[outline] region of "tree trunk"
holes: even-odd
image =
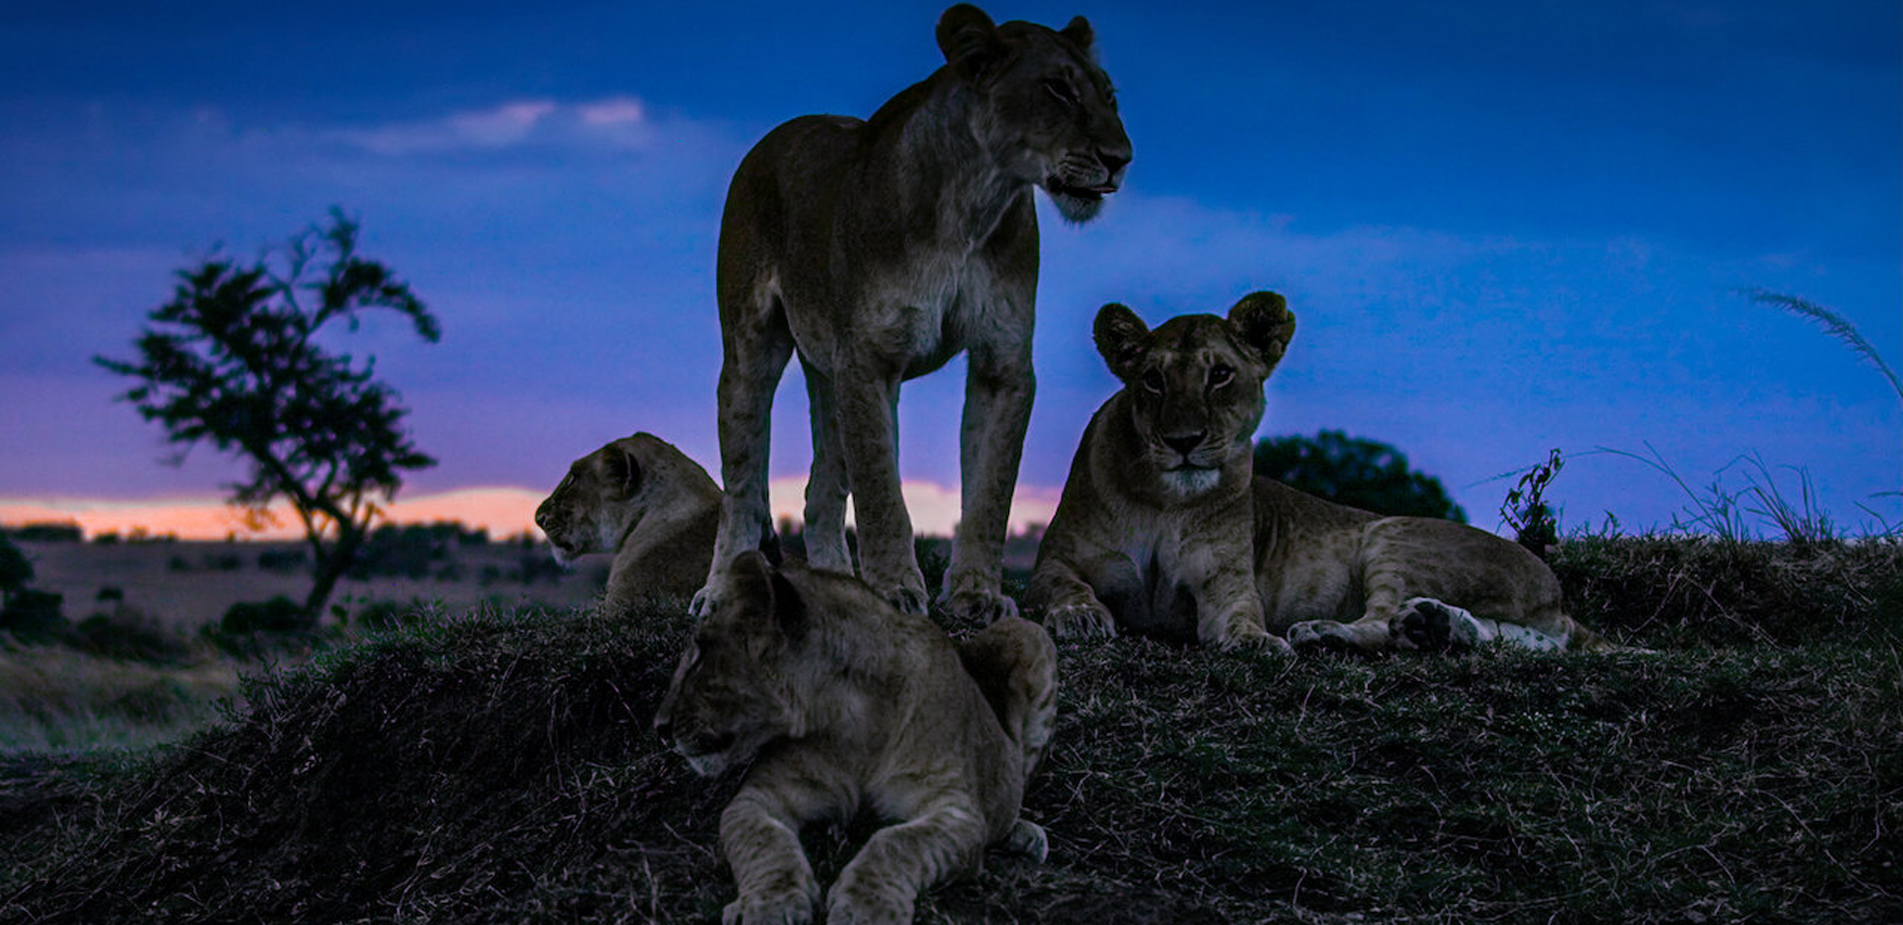
[[[353,524],[339,521],[339,537],[327,552],[323,552],[321,542],[313,542],[313,548],[320,550],[314,562],[314,583],[305,605],[307,628],[315,628],[322,618],[324,611],[337,583],[354,562],[365,533]]]

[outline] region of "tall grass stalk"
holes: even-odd
[[[1899,399],[1903,402],[1903,382],[1879,354],[1873,345],[1844,317],[1828,308],[1795,296],[1761,289],[1750,289],[1745,291],[1755,302],[1774,306],[1817,323],[1829,334],[1843,343],[1864,359],[1886,378]]]
[[[1597,447],[1594,452],[1613,455],[1637,461],[1663,474],[1677,484],[1688,500],[1685,511],[1690,517],[1683,521],[1675,513],[1671,529],[1680,533],[1708,532],[1722,541],[1735,544],[1750,539],[1750,532],[1737,501],[1737,494],[1724,491],[1721,479],[1717,476],[1702,494],[1691,487],[1648,441],[1643,443],[1650,456],[1608,447]]]

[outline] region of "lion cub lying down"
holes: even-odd
[[[848,819],[865,810],[893,823],[873,834],[826,895],[829,923],[910,923],[917,893],[940,879],[979,868],[984,847],[997,842],[1042,859],[1046,842],[1041,828],[1018,817],[1026,781],[1049,740],[1055,716],[1055,648],[1043,628],[1012,615],[957,646],[929,620],[900,612],[857,578],[794,566],[776,570],[756,551],[736,557],[723,578],[731,583],[684,653],[654,722],[657,731],[703,776],[754,762],[720,822],[722,847],[738,881],[739,897],[725,909],[724,923],[809,922],[821,892],[797,837],[804,823],[825,818]]]
[[[1608,648],[1604,639],[1576,624],[1561,611],[1559,584],[1545,564],[1515,543],[1464,525],[1430,518],[1383,517],[1316,498],[1252,474],[1252,437],[1264,411],[1262,386],[1291,341],[1296,324],[1281,296],[1264,292],[1244,297],[1224,318],[1202,314],[1174,318],[1152,331],[1126,307],[1105,305],[1094,324],[1097,347],[1124,387],[1100,408],[1086,430],[1056,512],[1043,539],[1025,603],[1059,636],[1113,635],[1118,627],[1226,647],[1461,648],[1500,638],[1532,648]]]
[[[656,596],[689,597],[699,587],[709,568],[722,494],[705,470],[674,446],[648,433],[638,433],[608,444],[572,463],[569,473],[539,506],[534,520],[548,537],[555,559],[565,566],[581,555],[599,552],[615,553],[606,588],[606,605],[616,609]]]

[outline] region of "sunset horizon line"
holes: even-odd
[[[220,496],[207,494],[138,498],[64,495],[0,496],[0,532],[36,525],[76,525],[88,542],[103,536],[200,541],[276,542],[304,540],[304,532],[289,504],[281,502],[270,506],[271,524],[259,530],[246,523],[246,513]],[[542,532],[534,524],[534,512],[548,492],[519,486],[493,485],[464,487],[399,497],[385,506],[377,524],[403,525],[454,522],[470,529],[482,529],[495,539],[529,534],[542,540]],[[957,525],[960,504],[959,488],[925,480],[906,480],[901,486],[918,535],[950,536]],[[1058,489],[1020,485],[1013,504],[1010,526],[1013,533],[1048,523],[1056,505]],[[801,522],[805,476],[786,476],[769,482],[770,505],[775,523]]]

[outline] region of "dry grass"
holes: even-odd
[[[1063,647],[1061,725],[1024,810],[1053,836],[1048,864],[995,856],[981,877],[932,891],[919,906],[921,923],[1521,922],[1895,922],[1903,912],[1903,640],[1894,598],[1859,590],[1894,578],[1847,551],[1848,560],[1759,561],[1690,551],[1676,559],[1645,544],[1575,552],[1665,571],[1592,586],[1598,614],[1622,638],[1666,652],[1559,657],[1492,650],[1459,659],[1219,656],[1140,640]],[[735,782],[695,780],[648,728],[688,621],[673,607],[624,621],[587,614],[483,614],[373,639],[247,684],[248,711],[139,767],[22,759],[0,773],[0,917],[7,922],[714,922],[734,889],[716,849],[715,820]],[[822,879],[832,876],[864,835],[864,824],[811,830],[806,839]],[[1796,584],[1757,595],[1718,586],[1726,572]],[[1748,608],[1763,598],[1812,601],[1797,615]]]
[[[10,647],[0,648],[0,753],[73,751],[106,748],[142,749],[173,740],[206,726],[219,715],[217,701],[235,696],[239,687],[237,665],[202,652],[191,665],[171,666],[102,658],[64,647]]]

